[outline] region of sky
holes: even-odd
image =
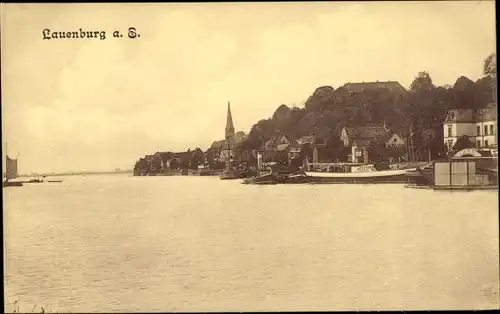
[[[223,138],[228,100],[230,102],[236,130],[248,133],[253,124],[272,115],[278,105],[301,106],[317,87],[327,85],[337,88],[347,82],[396,80],[407,88],[419,71],[428,71],[436,85],[453,84],[460,75],[475,80],[481,77],[484,58],[496,50],[494,1],[426,2],[217,3],[103,4],[1,4],[1,31],[2,137],[3,151],[2,162],[5,167],[5,143],[10,157],[19,156],[20,173],[95,170],[131,169],[138,158],[159,151],[182,151],[199,147],[205,150],[215,141]],[[105,30],[106,40],[90,39],[43,40],[42,31],[47,28],[52,31]],[[126,35],[129,27],[135,27],[141,36],[130,40]],[[113,38],[112,33],[117,29],[125,34],[124,38]]]

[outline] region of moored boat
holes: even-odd
[[[432,162],[429,164],[423,167],[417,167],[416,169],[408,171],[405,174],[408,183],[411,184],[421,186],[432,185],[434,180],[433,175],[433,171],[434,171]]]
[[[34,178],[30,179],[27,183],[43,183],[44,181],[42,179],[38,178]]]
[[[200,170],[199,175],[202,176],[212,176],[214,175],[214,171],[212,169],[206,168],[204,168]]]
[[[223,180],[231,180],[240,179],[241,177],[241,173],[240,175],[239,171],[232,170],[229,170],[225,171],[220,175],[220,179]]]
[[[19,187],[23,186],[23,183],[22,182],[10,181],[4,181],[3,183],[3,187]]]
[[[273,185],[278,184],[279,179],[277,175],[273,174],[265,174],[263,175],[250,178],[244,179],[242,183],[245,184],[265,185]]]
[[[348,166],[342,168],[343,172],[317,171],[305,171],[305,175],[309,177],[312,183],[350,183],[354,184],[391,183],[406,183],[407,181],[406,172],[414,170],[417,168],[405,169],[391,169],[379,170],[374,165]]]
[[[289,175],[284,177],[283,184],[302,184],[309,183],[311,182],[311,178],[304,174],[300,173],[301,174],[295,174]]]

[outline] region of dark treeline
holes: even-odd
[[[330,86],[325,86],[317,88],[304,104],[304,108],[290,107],[286,105],[279,106],[271,118],[258,121],[251,129],[247,137],[239,146],[244,149],[259,149],[268,139],[282,134],[295,138],[306,135],[314,135],[320,138],[327,140],[333,137],[333,142],[338,143],[338,138],[343,127],[348,126],[361,126],[369,124],[381,124],[385,122],[396,132],[404,135],[428,128],[432,128],[442,137],[442,123],[445,119],[447,110],[453,108],[482,108],[495,101],[496,79],[496,54],[493,53],[484,60],[483,76],[475,82],[464,76],[458,77],[453,86],[434,86],[430,73],[423,71],[418,73],[408,91],[396,92],[389,88],[381,88],[367,89],[360,92],[353,92],[343,86],[336,89]]]
[[[185,152],[157,152],[151,155],[147,155],[135,162],[134,171],[134,175],[153,175],[165,173],[173,173],[191,170],[198,170],[199,166],[203,166],[208,162],[213,168],[222,167],[224,166],[220,164],[214,164],[212,160],[207,160],[205,153],[199,148],[192,150],[189,149]]]

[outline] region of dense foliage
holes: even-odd
[[[484,62],[484,76],[475,82],[464,76],[458,78],[453,86],[435,86],[429,73],[424,71],[418,73],[407,92],[402,94],[383,88],[367,90],[357,93],[353,93],[342,87],[335,89],[330,86],[324,86],[317,88],[304,104],[304,108],[291,108],[283,104],[279,106],[271,118],[258,121],[252,128],[246,140],[241,143],[241,147],[248,149],[257,149],[272,137],[282,134],[295,138],[306,135],[315,135],[326,140],[339,137],[342,128],[346,126],[359,126],[370,124],[386,122],[395,131],[405,134],[410,132],[410,127],[413,131],[428,128],[434,128],[437,132],[442,132],[442,122],[445,118],[447,110],[451,108],[481,108],[495,101],[496,73],[496,56],[493,52]]]

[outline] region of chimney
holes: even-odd
[[[383,122],[383,126],[386,131],[386,132],[390,132],[391,131],[390,126],[386,123],[385,119]]]

